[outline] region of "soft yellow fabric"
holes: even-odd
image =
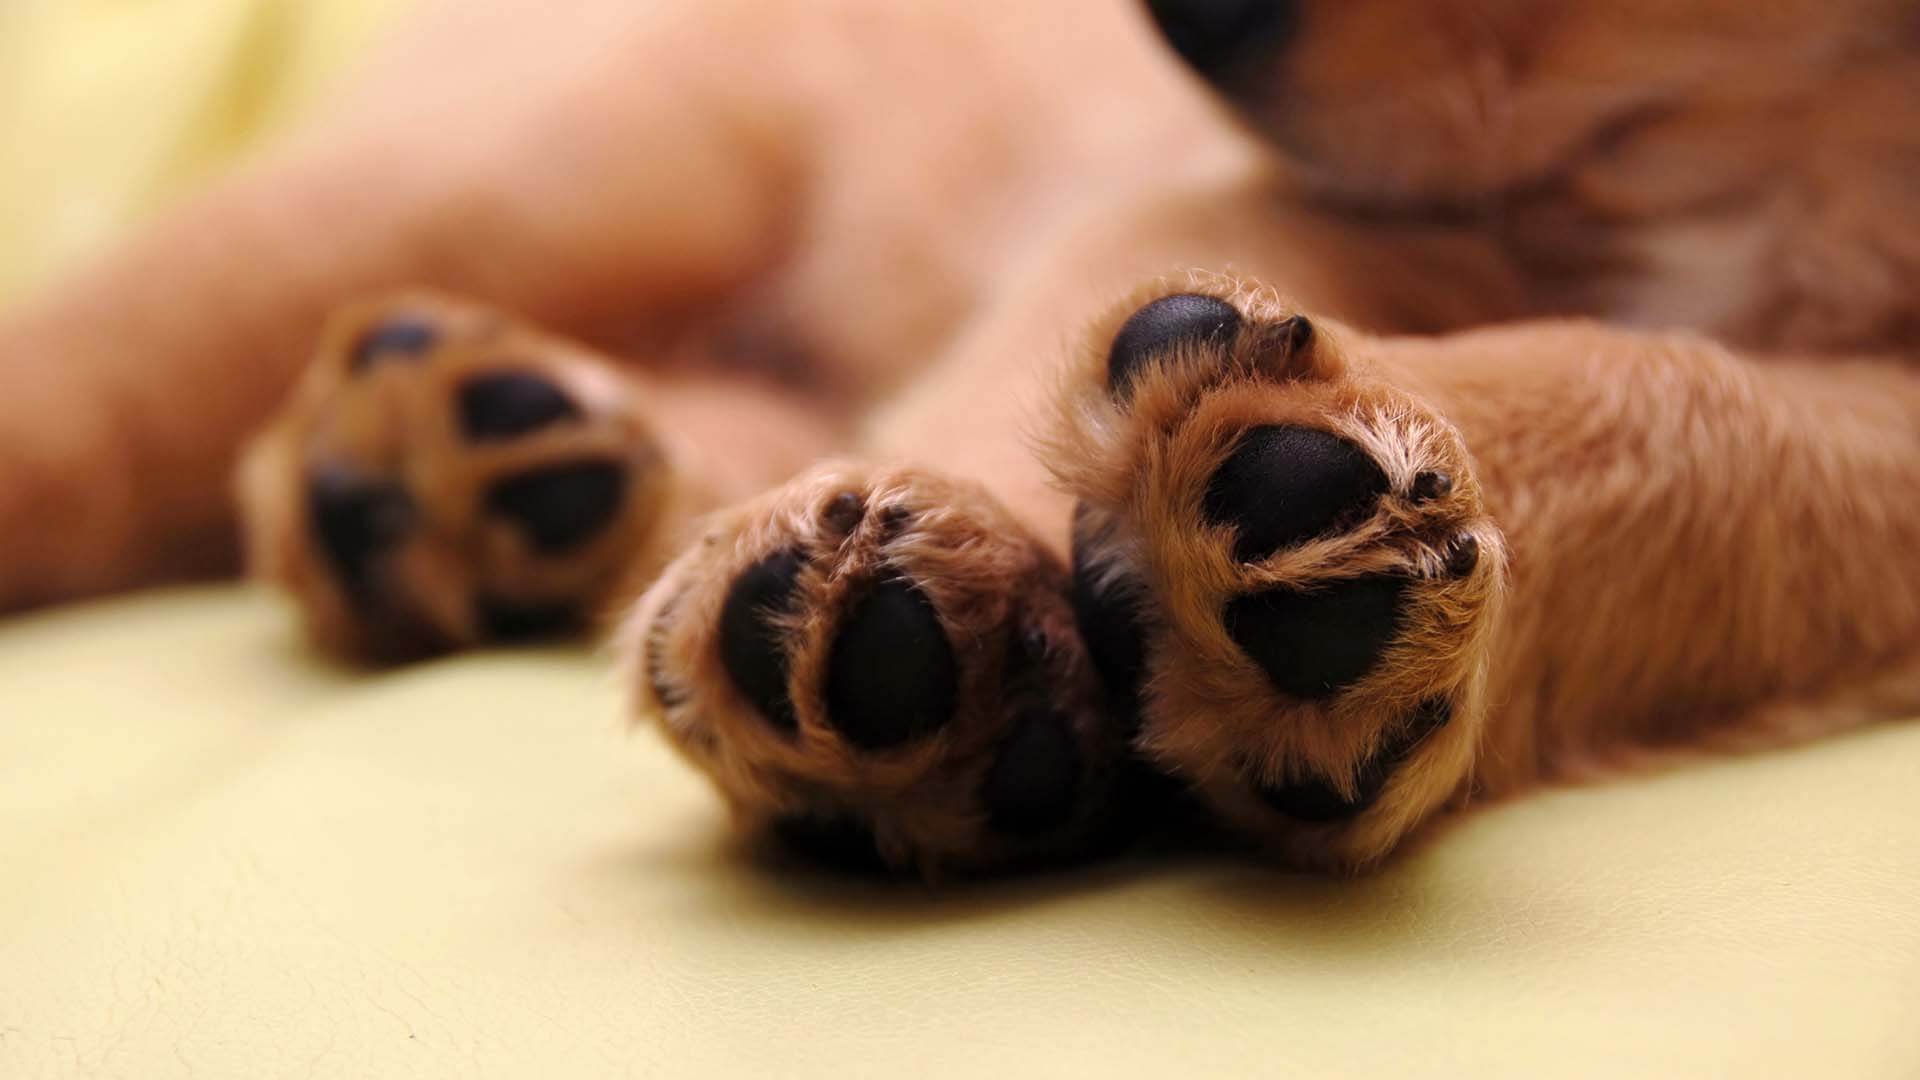
[[[193,186],[235,153],[298,113],[345,66],[354,50],[406,0],[0,0],[0,306]]]
[[[0,1075],[259,1076],[1143,1076],[1565,1076],[1915,1077],[1920,1069],[1920,725],[1891,726],[1809,748],[1518,802],[1476,815],[1374,878],[1351,884],[1295,878],[1229,860],[1126,866],[940,895],[761,872],[728,857],[715,802],[650,733],[622,730],[615,687],[594,657],[561,651],[476,656],[354,679],[314,662],[274,601],[233,587],[152,595],[0,623]]]
[[[941,895],[763,873],[729,856],[715,800],[650,734],[625,734],[605,664],[566,651],[471,656],[378,676],[351,676],[314,661],[275,602],[232,588],[164,593],[0,623],[0,1076],[914,1076],[1215,1075],[1915,1077],[1920,1069],[1920,724],[1886,728],[1818,747],[1530,800],[1476,816],[1374,878],[1350,884],[1294,878],[1233,861],[1130,865]],[[306,102],[396,0],[0,0],[0,303],[180,192]]]

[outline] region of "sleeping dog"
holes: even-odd
[[[10,420],[0,432],[1,603],[20,605],[226,566],[234,531],[226,480],[250,432],[240,485],[251,564],[292,591],[317,643],[346,655],[387,660],[612,619],[639,713],[713,781],[741,823],[830,857],[938,874],[1084,853],[1175,788],[1229,830],[1292,864],[1364,868],[1444,809],[1683,750],[1780,745],[1920,708],[1920,303],[1920,204],[1910,181],[1920,136],[1898,121],[1920,103],[1920,7],[1910,0],[1183,0],[928,4],[487,0],[425,9],[329,115],[0,328]]]

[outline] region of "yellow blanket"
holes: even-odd
[[[268,1077],[295,1076],[1010,1077],[1014,1076],[1841,1077],[1920,1077],[1920,725],[1891,726],[1805,749],[1530,799],[1476,814],[1371,878],[1349,883],[1288,876],[1230,859],[1127,865],[939,895],[758,871],[728,855],[718,803],[652,732],[627,733],[606,667],[582,651],[475,655],[362,678],[325,668],[301,647],[283,607],[237,587],[156,594],[0,623],[0,1076]]]
[[[0,306],[184,192],[257,139],[290,120],[347,66],[352,54],[406,0],[0,0],[0,186]]]

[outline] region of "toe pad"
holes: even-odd
[[[1378,575],[1340,581],[1310,592],[1283,588],[1239,596],[1227,604],[1223,618],[1230,637],[1264,671],[1278,690],[1300,699],[1327,698],[1367,675],[1397,630],[1407,579],[1398,576]]]
[[[416,360],[438,343],[439,335],[435,328],[424,320],[398,315],[364,332],[353,344],[348,364],[352,371],[359,372],[391,360]]]
[[[1131,380],[1143,364],[1182,342],[1229,341],[1238,330],[1242,317],[1235,307],[1214,297],[1197,294],[1177,294],[1156,300],[1140,308],[1123,324],[1112,343],[1108,363],[1108,390],[1116,397],[1123,396]]]
[[[599,461],[583,461],[542,467],[496,481],[485,496],[487,510],[519,523],[538,552],[552,555],[580,546],[611,523],[617,515],[625,483],[625,471],[618,463]]]
[[[981,797],[992,829],[1010,836],[1029,836],[1047,832],[1069,823],[1077,806],[1083,766],[1081,750],[1063,716],[1049,713],[1024,718],[1014,728],[989,769],[982,786]]]
[[[953,714],[957,696],[956,659],[932,604],[925,594],[904,580],[894,579],[880,583],[854,606],[839,629],[829,657],[825,694],[828,722],[852,745],[864,750],[889,750],[921,738],[942,727]]]
[[[1257,560],[1332,531],[1366,511],[1388,488],[1387,477],[1368,455],[1353,443],[1324,431],[1294,426],[1265,426],[1248,430],[1214,475],[1204,496],[1203,513],[1211,523],[1236,527],[1235,557],[1242,562]]]
[[[518,372],[505,372],[473,378],[461,386],[458,393],[457,410],[463,436],[470,442],[495,442],[514,438],[550,425],[582,416],[580,408],[550,381],[535,375]]]
[[[731,588],[721,610],[719,636],[721,664],[739,692],[775,729],[791,733],[798,727],[795,711],[788,691],[789,657],[781,629],[774,621],[774,617],[791,609],[802,560],[798,550],[785,550],[766,557],[743,572]]]

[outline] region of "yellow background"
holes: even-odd
[[[0,0],[0,276],[0,307],[187,191],[260,137],[298,116],[350,63],[352,56],[406,0]]]

